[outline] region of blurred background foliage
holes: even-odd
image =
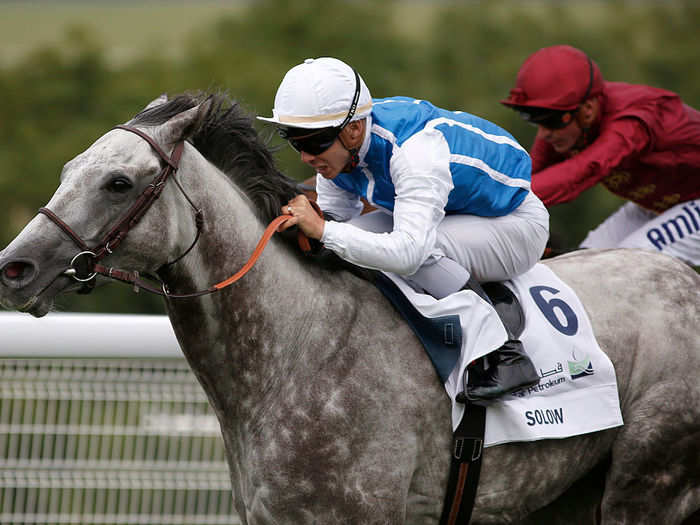
[[[404,95],[427,99],[440,106],[474,113],[507,128],[525,147],[531,146],[535,130],[497,102],[508,94],[522,60],[542,46],[565,43],[582,48],[597,61],[606,79],[653,85],[678,92],[690,106],[700,107],[700,51],[696,34],[700,23],[700,4],[694,1],[527,1],[499,0],[462,2],[339,0],[259,0],[246,2],[148,2],[144,3],[0,2],[3,13],[0,65],[0,246],[5,246],[55,191],[63,164],[86,148],[114,124],[124,122],[160,93],[175,94],[186,90],[225,89],[253,113],[270,115],[276,87],[287,70],[307,57],[334,56],[349,62],[363,75],[374,97]],[[573,247],[622,202],[600,188],[594,188],[572,203],[551,208],[551,234],[567,247]],[[133,294],[128,287],[114,283],[88,296],[67,296],[58,307],[78,311],[163,313],[161,299]],[[277,153],[280,168],[298,181],[313,175],[287,147]],[[259,127],[274,147],[282,143],[263,126]]]

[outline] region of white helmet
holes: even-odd
[[[287,72],[276,92],[272,118],[257,116],[258,119],[283,126],[308,129],[316,129],[340,126],[354,120],[358,120],[370,114],[372,106],[371,95],[365,83],[352,67],[335,58],[325,57],[314,59],[307,59]]]

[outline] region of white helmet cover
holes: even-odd
[[[276,93],[272,117],[256,117],[260,120],[283,126],[311,129],[340,126],[345,120],[352,105],[359,77],[360,91],[356,109],[351,121],[363,118],[370,114],[372,106],[371,94],[361,77],[357,76],[353,68],[338,59],[327,57],[307,59],[287,72]]]

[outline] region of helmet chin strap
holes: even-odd
[[[352,171],[356,168],[359,163],[359,151],[357,148],[347,149],[350,154],[350,158],[348,162],[340,172],[347,173]]]
[[[359,147],[355,148],[348,147],[343,139],[344,138],[339,134],[338,138],[343,146],[349,153],[350,157],[347,163],[340,172],[348,173],[355,169],[359,163]]]
[[[590,124],[584,124],[583,120],[586,118],[582,114],[581,108],[579,108],[576,113],[576,120],[582,132],[573,149],[575,149],[579,151],[589,146],[595,137],[592,132],[592,128],[599,116],[595,115]]]
[[[580,144],[580,148],[578,149],[583,149],[589,145],[590,143],[590,127],[586,126],[581,128],[582,132],[581,136],[579,140]]]
[[[581,130],[581,134],[576,141],[573,147],[572,146],[572,151],[579,152],[588,146],[590,141],[590,127],[586,125],[582,124],[579,118],[577,118],[577,123]]]

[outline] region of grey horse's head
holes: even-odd
[[[252,201],[261,220],[266,221],[277,215],[280,206],[298,192],[295,184],[276,170],[270,153],[252,125],[252,117],[224,94],[181,94],[169,100],[163,96],[150,103],[127,124],[146,133],[167,153],[180,141],[187,141],[178,177],[190,184],[197,175],[193,165],[201,156],[233,179],[235,183]],[[62,221],[89,247],[97,246],[109,231],[161,172],[165,164],[145,139],[121,129],[113,129],[101,137],[85,151],[66,163],[61,174],[59,187],[46,207]],[[73,259],[81,250],[75,241],[45,215],[39,213],[0,255],[0,303],[5,307],[29,312],[36,316],[43,316],[50,310],[57,294],[78,290],[82,286],[67,272]],[[108,253],[104,260],[114,266],[154,274],[177,253],[182,253],[198,232],[190,216],[182,222],[176,214],[187,204],[173,183],[166,183],[159,198],[132,229],[116,251]]]

